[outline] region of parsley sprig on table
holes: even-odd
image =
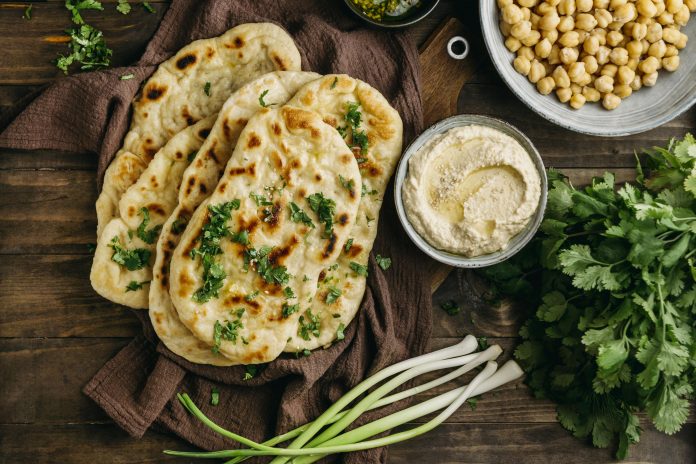
[[[688,134],[683,140],[671,141],[667,148],[656,148],[647,152],[647,171],[638,165],[637,184],[627,184],[616,191],[613,174],[594,179],[591,186],[581,190],[574,188],[560,173],[549,171],[550,188],[545,219],[534,241],[514,259],[483,271],[502,293],[523,297],[527,301],[538,299],[538,310],[523,326],[520,333],[524,340],[514,354],[527,373],[527,381],[537,397],[550,399],[558,403],[558,420],[577,437],[591,437],[595,446],[606,447],[614,442],[618,447],[617,458],[626,458],[630,444],[638,442],[641,431],[636,413],[644,410],[658,430],[673,435],[686,421],[696,379],[696,139]]]
[[[203,265],[203,285],[193,294],[192,298],[195,302],[202,303],[206,302],[213,298],[217,298],[226,275],[222,265],[217,262],[216,256],[223,253],[220,244],[222,239],[231,235],[227,222],[231,217],[231,211],[239,209],[240,203],[239,198],[229,202],[216,205],[208,205],[209,221],[202,227],[199,247],[191,250],[191,258],[199,256]]]
[[[68,45],[71,53],[66,56],[60,55],[56,61],[56,66],[66,74],[73,63],[80,63],[80,70],[93,70],[109,66],[112,50],[107,47],[101,31],[85,23],[81,14],[81,10],[103,10],[102,4],[95,0],[66,0],[65,7],[71,14],[71,19],[78,27],[66,30],[71,40]]]

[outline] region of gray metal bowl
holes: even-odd
[[[356,15],[364,21],[374,26],[392,29],[396,29],[406,27],[414,24],[421,20],[431,13],[439,3],[440,0],[422,0],[419,6],[400,16],[393,17],[383,21],[378,21],[368,17],[363,12],[352,0],[344,0],[349,9]]]
[[[533,84],[513,69],[512,62],[515,56],[504,46],[504,38],[498,26],[499,11],[495,0],[479,0],[480,18],[484,41],[494,65],[504,81],[516,96],[531,109],[548,120],[560,126],[577,132],[599,136],[621,136],[643,132],[659,126],[677,117],[696,103],[696,19],[692,17],[688,25],[681,30],[688,35],[690,39],[686,48],[680,51],[681,66],[674,73],[660,71],[656,85],[651,88],[643,88],[624,100],[618,108],[612,111],[605,110],[599,103],[587,104],[578,110],[574,110],[565,103],[559,102],[553,93],[546,96],[539,94]]]
[[[425,253],[438,261],[452,266],[464,268],[475,268],[488,266],[496,264],[509,258],[521,250],[533,237],[542,221],[547,199],[547,180],[545,168],[542,159],[530,140],[521,132],[511,125],[498,119],[479,115],[457,115],[441,121],[432,126],[422,133],[406,150],[397,168],[395,180],[395,201],[399,219],[411,240]],[[409,220],[403,204],[402,187],[408,173],[410,159],[421,147],[435,136],[453,128],[467,126],[473,124],[490,127],[499,131],[515,139],[527,152],[538,170],[541,180],[541,192],[539,204],[534,215],[525,228],[518,234],[514,236],[506,248],[497,252],[470,258],[438,249],[429,244],[414,228]]]

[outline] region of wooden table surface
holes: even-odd
[[[0,324],[0,463],[115,463],[186,462],[161,455],[162,448],[186,449],[185,443],[174,437],[149,431],[142,440],[131,439],[79,391],[89,378],[141,329],[130,312],[99,297],[90,287],[88,276],[91,258],[86,245],[95,241],[95,156],[47,151],[27,152],[0,149]],[[612,461],[612,451],[596,449],[571,437],[557,422],[552,403],[533,399],[520,381],[480,400],[476,409],[462,408],[449,422],[423,437],[391,447],[389,463],[483,462],[488,463],[599,463]],[[696,129],[696,109],[651,132],[623,138],[593,138],[559,129],[532,113],[507,90],[482,50],[480,68],[460,92],[459,111],[501,117],[524,131],[538,147],[547,165],[560,168],[579,184],[610,167],[624,180],[633,174],[634,149],[654,145]],[[63,31],[71,23],[61,0],[28,2],[0,2],[0,29],[3,37],[0,58],[0,110],[4,109],[62,75],[51,63],[57,54],[64,51]],[[433,348],[451,345],[468,332],[504,346],[508,357],[514,345],[517,328],[514,308],[492,309],[471,296],[462,301],[453,274],[434,296]],[[86,21],[103,30],[108,43],[114,51],[113,65],[124,65],[138,58],[167,8],[166,2],[151,1],[158,13],[150,15],[135,5],[130,16],[118,14],[112,0],[105,2],[105,12],[85,12]],[[688,424],[675,436],[667,437],[646,424],[640,444],[632,448],[630,462],[684,463],[696,461],[696,415],[692,413]],[[414,40],[420,44],[447,16],[457,16],[467,25],[470,38],[479,36],[477,1],[445,0],[430,17],[412,29]],[[454,298],[463,302],[463,313],[452,317],[439,308],[437,303]],[[31,21],[21,19],[25,7],[30,2],[34,7]],[[480,286],[474,281],[470,291],[475,294]]]

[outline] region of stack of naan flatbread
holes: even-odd
[[[375,238],[381,201],[402,149],[402,124],[399,116],[382,95],[367,84],[346,75],[322,75],[300,71],[300,55],[290,36],[273,24],[243,24],[216,38],[193,42],[161,65],[145,84],[133,105],[133,119],[123,145],[106,172],[102,191],[97,201],[98,241],[91,273],[92,287],[107,299],[137,309],[147,309],[159,338],[172,351],[192,362],[223,366],[269,362],[284,352],[304,352],[326,346],[341,336],[357,312],[365,290],[368,257]]]

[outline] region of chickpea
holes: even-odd
[[[576,9],[576,5],[575,0],[561,0],[558,6],[558,12],[562,15],[566,15],[571,16],[575,13]]]
[[[547,2],[543,2],[538,5],[535,11],[540,15],[546,15],[546,14],[551,12],[552,11],[556,11],[556,8]]]
[[[612,47],[615,47],[619,45],[623,39],[623,35],[620,32],[616,31],[612,31],[607,34],[607,44]]]
[[[577,47],[580,42],[578,33],[574,31],[570,31],[564,33],[558,40],[561,45],[565,47]]]
[[[559,54],[559,58],[561,62],[567,65],[577,61],[579,56],[579,52],[577,48],[565,47],[560,50]]]
[[[545,77],[546,72],[544,66],[536,59],[531,62],[530,72],[529,70],[528,78],[530,82],[535,84],[541,79]]]
[[[582,61],[585,65],[585,69],[587,73],[592,74],[594,74],[598,69],[598,64],[596,58],[593,56],[587,56],[582,59]]]
[[[504,22],[508,24],[513,25],[523,20],[523,14],[521,10],[517,5],[513,4],[509,4],[501,10],[501,17]]]
[[[664,69],[670,72],[672,72],[676,71],[680,64],[680,57],[677,55],[669,57],[667,57],[662,59],[662,64]]]
[[[536,45],[534,50],[537,56],[541,58],[548,58],[551,52],[552,45],[550,41],[546,38],[542,39],[544,40],[539,41]]]
[[[592,83],[593,81],[593,76],[591,75],[587,72],[585,72],[585,73],[576,79],[575,83],[581,86],[586,86]]]
[[[690,18],[690,12],[688,6],[684,4],[678,12],[674,13],[674,22],[680,26],[686,26]]]
[[[610,53],[611,51],[608,47],[604,46],[600,46],[595,56],[597,60],[598,64],[602,65],[606,64],[609,60]]]
[[[637,58],[629,58],[629,59],[626,65],[628,68],[634,71],[636,71],[640,60],[636,57]]]
[[[616,109],[620,104],[621,103],[621,99],[617,96],[611,93],[607,93],[604,97],[602,101],[602,104],[605,109],[610,110]]]
[[[678,54],[678,50],[675,46],[670,44],[671,45],[667,45],[664,57],[670,57],[675,56]]]
[[[559,24],[561,20],[555,9],[550,12],[545,14],[540,20],[538,25],[541,29],[546,31],[555,30]]]
[[[616,80],[621,84],[630,84],[633,80],[635,76],[635,71],[630,68],[631,67],[625,66],[620,66],[617,71]]]
[[[556,7],[560,4],[560,0],[546,0],[546,3],[550,4],[551,6]]]
[[[673,14],[680,10],[683,5],[684,7],[684,3],[683,0],[665,0],[665,4],[666,8],[667,11]]]
[[[578,83],[576,82],[583,78],[586,72],[584,62],[580,61],[581,62],[576,62],[571,64],[567,70],[567,74],[572,82]]]
[[[639,58],[642,54],[642,43],[638,40],[631,40],[626,45],[626,49],[628,53],[629,58]]]
[[[556,95],[560,102],[565,103],[569,101],[572,96],[572,91],[568,88],[560,88],[556,90]]]
[[[637,16],[637,12],[635,7],[633,3],[627,3],[616,8],[613,13],[613,20],[619,23],[624,24],[635,19]]]
[[[642,85],[646,87],[651,87],[655,85],[658,77],[658,72],[654,72],[649,74],[644,74],[642,77]]]
[[[597,22],[598,27],[603,29],[607,27],[612,22],[613,18],[611,14],[608,10],[604,9],[596,9],[594,16]]]
[[[589,55],[594,55],[598,52],[600,44],[599,43],[599,39],[595,36],[590,35],[583,43],[583,51]]]
[[[539,31],[533,30],[535,31],[531,31],[528,35],[521,39],[520,40],[525,46],[532,47],[536,45],[540,39],[541,35]]]
[[[633,91],[635,91],[639,90],[642,86],[642,82],[641,77],[636,75],[633,80],[630,84],[630,88],[631,87]]]
[[[593,15],[586,13],[582,13],[577,15],[575,19],[575,25],[576,29],[577,29],[589,32],[593,30],[597,24],[597,21]]]
[[[529,8],[523,7],[519,9],[521,11],[523,16],[523,20],[530,20],[531,16],[531,11]]]
[[[685,33],[680,33],[680,36],[677,42],[673,43],[677,49],[681,49],[685,48],[688,41],[688,37]]]
[[[570,100],[569,105],[574,109],[578,109],[582,107],[585,103],[586,99],[581,93],[577,93],[572,96]]]
[[[576,10],[582,13],[588,12],[592,9],[593,5],[593,1],[591,0],[576,0]]]
[[[549,64],[554,65],[561,63],[560,56],[560,49],[557,45],[553,45],[550,53],[548,59]]]
[[[587,102],[596,102],[600,100],[601,96],[600,92],[595,89],[595,88],[585,86],[582,91],[582,94],[585,98]]]
[[[609,8],[609,0],[593,0],[593,7],[596,9],[605,9]]]
[[[555,86],[559,88],[569,88],[571,83],[569,76],[567,72],[563,66],[558,66],[553,70],[552,77],[555,82]]]
[[[653,0],[655,4],[656,8],[656,16],[658,16],[663,13],[666,9],[665,4],[663,0]]]
[[[530,17],[530,22],[532,25],[532,29],[536,31],[536,30],[540,29],[538,28],[538,24],[539,22],[541,17],[539,15],[532,13]]]
[[[581,94],[582,90],[582,86],[579,85],[575,83],[572,83],[570,87],[571,90],[573,94]]]
[[[625,65],[628,61],[629,55],[628,57],[628,52],[625,48],[621,47],[615,47],[610,53],[610,61],[616,65]]]
[[[646,39],[642,39],[644,40],[641,40],[642,52],[642,54],[647,54],[649,48],[650,42],[649,43]]]
[[[597,90],[602,93],[608,93],[612,91],[614,84],[614,80],[612,77],[605,75],[595,79],[594,85]]]
[[[662,32],[662,40],[668,43],[675,44],[679,41],[681,33],[677,30],[671,27],[665,27]]]
[[[517,56],[513,62],[513,66],[516,71],[521,74],[525,76],[529,74],[531,68],[531,64],[530,60],[523,56]]]
[[[539,0],[517,0],[517,1],[521,6],[529,8],[533,8],[537,4]]]
[[[658,68],[659,64],[659,60],[654,56],[650,56],[644,60],[640,62],[639,66],[639,70],[645,74],[651,74],[656,72]]]
[[[534,59],[535,57],[533,50],[529,47],[523,46],[518,50],[517,55],[525,58],[529,60],[530,61]]]
[[[513,3],[513,0],[497,0],[497,4],[500,9],[503,9],[504,7]]]
[[[525,20],[518,22],[513,25],[510,30],[511,35],[521,41],[531,33],[531,22]]]
[[[647,33],[645,38],[648,42],[653,43],[657,41],[662,39],[663,31],[662,27],[659,23],[655,22],[648,25]]]
[[[614,91],[613,93],[617,96],[622,99],[624,99],[628,97],[632,94],[632,89],[629,85],[625,84],[622,84],[615,86]]]
[[[520,49],[522,45],[520,41],[517,39],[513,37],[508,37],[505,41],[505,45],[508,50],[514,53]]]
[[[615,65],[610,63],[603,66],[600,72],[601,76],[608,76],[614,78],[616,75],[618,71],[618,66]]]
[[[501,20],[499,23],[500,30],[504,37],[506,37],[510,36],[511,30],[512,26],[508,24]]]
[[[645,37],[647,33],[647,25],[639,23],[634,23],[631,31],[631,35],[633,39],[639,41]]]
[[[688,7],[691,13],[692,12],[696,12],[696,0],[685,0],[685,3]]]
[[[565,16],[561,17],[558,25],[557,26],[557,30],[562,33],[570,31],[574,29],[575,25],[575,24],[574,20],[572,16]]]
[[[536,87],[539,93],[543,95],[548,95],[553,91],[555,86],[555,82],[553,78],[548,76],[541,79],[537,82]]]
[[[638,0],[636,6],[639,13],[643,16],[649,18],[656,16],[657,12],[657,8],[654,3],[650,0]]]
[[[674,24],[674,17],[671,13],[664,11],[666,12],[664,12],[658,16],[657,20],[660,24],[664,26],[668,26]]]
[[[660,40],[651,44],[648,50],[648,54],[657,58],[661,58],[665,55],[666,51],[666,45],[664,40]]]
[[[610,0],[610,9],[614,10],[623,5],[627,4],[628,2],[628,0]]]
[[[551,44],[553,45],[557,40],[559,36],[558,31],[554,29],[555,30],[547,31],[542,31],[542,35],[541,33],[542,38],[544,38],[548,39]]]

